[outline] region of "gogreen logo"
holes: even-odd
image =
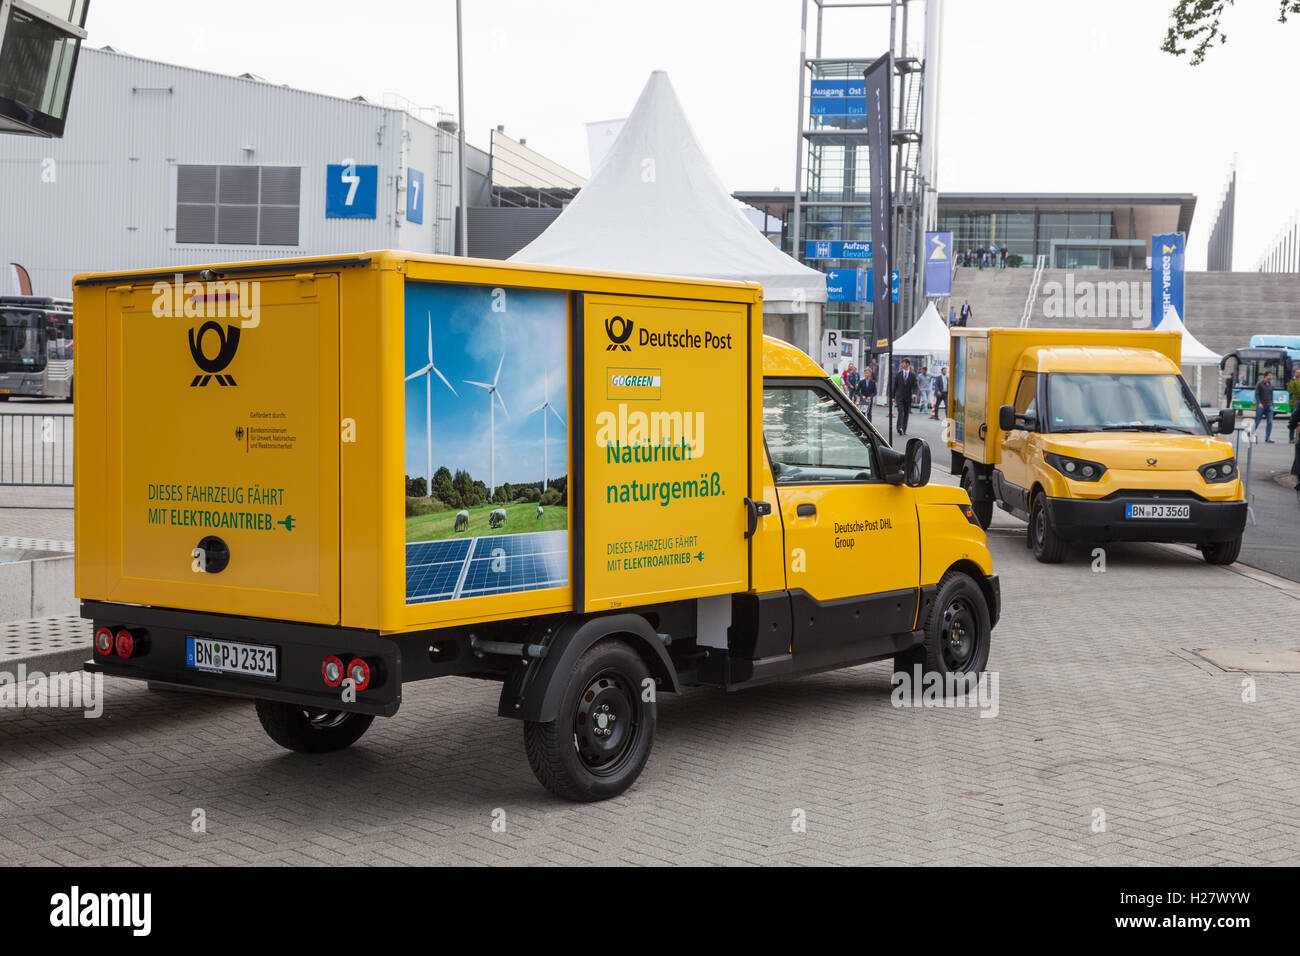
[[[223,326],[215,321],[207,321],[197,331],[189,329],[189,346],[194,362],[204,374],[195,375],[190,387],[205,387],[214,376],[218,384],[224,386],[236,386],[233,376],[226,374],[220,374],[233,360],[238,347],[241,329],[237,326]],[[206,356],[203,346],[208,333],[215,333],[218,341],[218,350],[216,356],[210,359]]]
[[[619,349],[626,351],[632,351],[626,343],[633,331],[633,322],[617,315],[611,317],[605,321],[605,329],[611,344],[607,345],[607,351]]]

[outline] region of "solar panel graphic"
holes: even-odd
[[[413,604],[565,586],[568,581],[567,531],[549,531],[424,542],[409,542],[406,547],[407,572],[406,602]]]

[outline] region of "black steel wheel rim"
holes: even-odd
[[[1036,545],[1041,549],[1044,547],[1046,535],[1046,516],[1045,509],[1040,503],[1034,510],[1033,522],[1034,540]]]
[[[944,609],[940,622],[940,640],[942,657],[947,672],[964,673],[968,671],[975,655],[979,638],[978,618],[969,600],[960,596],[951,600]]]
[[[591,679],[578,700],[575,716],[574,733],[575,748],[588,771],[597,776],[612,776],[621,771],[634,751],[642,730],[640,698],[631,682],[623,674],[607,669]]]
[[[348,712],[327,710],[315,708],[305,708],[304,713],[308,719],[309,724],[313,730],[322,731],[334,728],[342,724],[348,716]]]

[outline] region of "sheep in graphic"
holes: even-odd
[[[539,503],[536,514],[536,519],[540,520],[543,516],[543,507]]]
[[[459,532],[468,529],[469,523],[469,514],[467,510],[460,510],[455,517],[454,531]]]
[[[505,509],[498,508],[493,510],[490,514],[489,519],[490,528],[497,528],[505,524],[507,516]]]

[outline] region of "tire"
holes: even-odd
[[[351,745],[363,735],[373,722],[373,715],[341,711],[331,711],[272,701],[256,700],[256,711],[263,728],[273,741],[285,748],[296,752],[318,754],[341,750]]]
[[[1059,563],[1064,559],[1067,548],[1067,541],[1057,534],[1052,524],[1050,516],[1047,511],[1045,494],[1040,491],[1033,498],[1028,529],[1029,540],[1036,559],[1042,563]]]
[[[1234,538],[1226,541],[1212,542],[1201,547],[1202,554],[1207,563],[1214,565],[1229,565],[1235,562],[1239,557],[1242,544],[1242,536],[1238,535]]]
[[[949,571],[941,580],[924,628],[925,636],[923,644],[894,657],[894,671],[912,674],[916,665],[920,665],[923,673],[979,675],[987,666],[991,643],[991,617],[983,591],[969,575],[959,571]]]
[[[557,719],[547,722],[525,721],[524,734],[528,761],[539,782],[558,797],[578,802],[590,802],[616,797],[628,789],[642,772],[652,747],[656,718],[656,703],[642,699],[642,689],[651,675],[643,659],[625,642],[609,637],[598,642],[581,655],[568,675],[554,675],[566,682]],[[591,735],[593,729],[605,736]]]
[[[982,529],[986,530],[990,527],[994,506],[992,500],[977,501],[975,495],[975,473],[973,467],[968,466],[963,468],[960,480],[960,486],[968,495],[972,503],[972,508]]]

